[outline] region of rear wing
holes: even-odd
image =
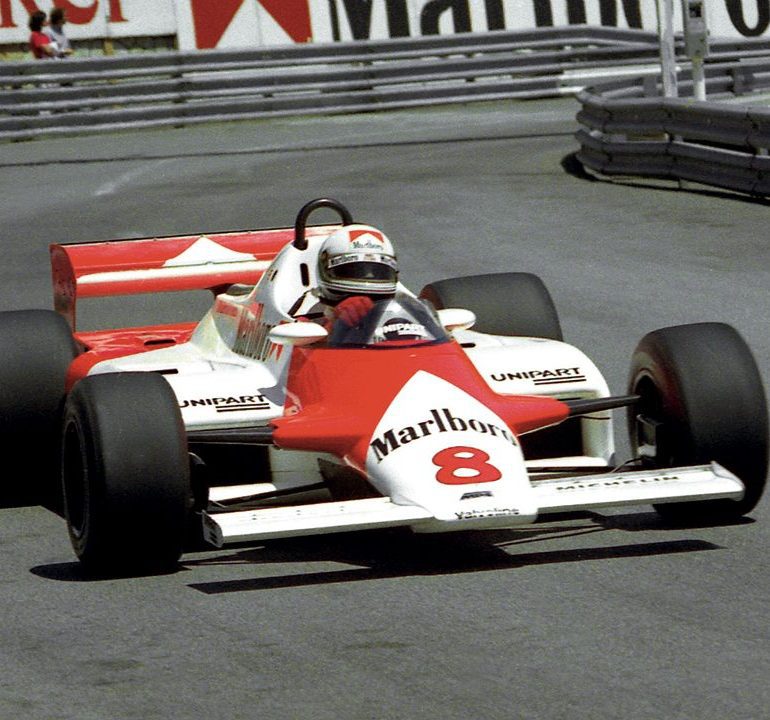
[[[274,229],[153,238],[50,245],[54,306],[55,310],[67,319],[72,329],[76,329],[76,305],[79,298],[206,289],[216,293],[233,284],[255,284],[281,249],[294,239],[294,228]],[[338,226],[315,226],[307,229],[307,236],[327,235]]]

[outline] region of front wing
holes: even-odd
[[[432,532],[509,527],[532,523],[530,515],[518,518],[514,510],[486,505],[472,500],[459,511],[455,520],[436,519],[428,511],[416,506],[395,504],[387,497],[219,513],[203,513],[204,536],[208,542],[218,547],[230,543],[400,526],[409,526],[416,532]],[[724,499],[741,500],[745,487],[737,477],[716,463],[706,465],[658,470],[564,477],[532,482],[539,515],[621,506]]]

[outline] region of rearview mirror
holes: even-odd
[[[459,329],[469,329],[476,323],[476,316],[472,311],[460,308],[444,308],[437,311],[439,319],[442,325],[447,331],[451,331]]]
[[[323,340],[328,337],[328,331],[316,322],[300,322],[280,324],[273,328],[269,333],[269,338],[271,342],[280,345],[302,346],[312,344]]]

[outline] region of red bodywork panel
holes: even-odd
[[[454,342],[441,344],[388,349],[383,347],[369,349],[295,348],[289,371],[286,416],[273,420],[275,442],[278,447],[299,450],[317,450],[321,448],[342,458],[360,470],[364,469],[369,441],[379,421],[398,392],[416,372],[423,370],[448,381],[494,411],[516,435],[561,422],[570,414],[567,405],[553,398],[529,396],[501,396],[490,388],[461,347]]]
[[[190,338],[197,325],[197,321],[179,324],[111,330],[82,332],[74,334],[75,338],[86,349],[71,364],[67,374],[66,387],[67,393],[77,380],[84,378],[93,366],[102,361],[135,354],[186,342]]]

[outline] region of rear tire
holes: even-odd
[[[14,486],[7,480],[3,485],[0,494],[4,501],[24,499],[49,504],[56,510],[59,505],[58,468],[60,423],[65,394],[66,375],[70,365],[79,352],[67,320],[52,310],[21,310],[0,313],[0,351],[3,357],[0,363],[0,442],[6,450],[11,466],[5,477],[13,478]]]
[[[117,575],[159,572],[173,569],[182,553],[193,501],[185,430],[176,398],[170,386],[162,376],[152,373],[114,373],[87,377],[76,384],[67,401],[63,428],[62,477],[65,516],[73,548],[82,565],[90,572]]]
[[[629,436],[635,454],[644,444],[648,446],[647,465],[658,468],[701,464],[716,461],[739,477],[747,488],[742,501],[724,500],[659,504],[654,507],[666,520],[679,524],[732,522],[754,509],[763,494],[768,470],[768,413],[765,392],[759,371],[749,347],[733,327],[720,323],[702,323],[664,328],[647,334],[638,345],[632,359],[628,392],[642,396],[639,404],[629,410]]]
[[[532,337],[563,341],[562,331],[556,307],[546,286],[538,276],[527,273],[497,273],[445,279],[426,285],[419,296],[428,301],[437,309],[456,307],[471,310],[477,317],[472,329],[482,333],[512,337]],[[582,444],[579,418],[571,418],[558,426],[530,433],[521,438],[522,449],[527,460],[582,454]]]
[[[431,302],[436,309],[455,307],[471,310],[477,316],[473,329],[482,333],[497,335],[539,337],[562,341],[563,337],[557,311],[549,292],[539,276],[527,273],[495,273],[440,280],[425,286],[420,293],[420,297]]]

